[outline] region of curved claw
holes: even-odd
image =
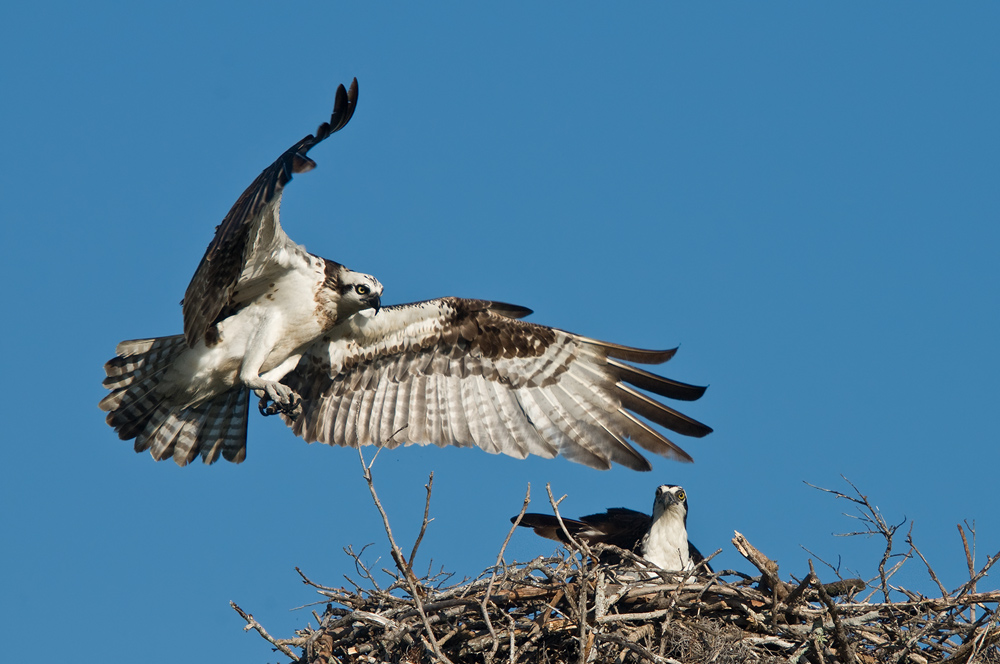
[[[292,390],[285,400],[280,401],[275,398],[276,394],[272,394],[272,389],[264,392],[259,401],[258,408],[262,416],[269,416],[279,414],[283,414],[292,419],[296,418],[302,413],[301,398]]]
[[[278,414],[280,410],[276,402],[272,402],[266,394],[265,396],[261,397],[259,401],[258,406],[261,415],[265,417]]]

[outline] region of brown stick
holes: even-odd
[[[243,630],[246,631],[252,628],[258,632],[262,637],[291,659],[296,661],[300,659],[293,651],[284,644],[275,639],[254,619],[252,615],[245,612],[234,602],[230,601],[231,607],[247,622],[247,626]]]
[[[841,620],[840,613],[837,607],[816,575],[811,558],[809,561],[810,572],[810,576],[821,600],[827,607],[834,624],[834,639],[837,644],[838,650],[848,664],[857,664],[857,660],[854,648],[849,639],[845,628]]]
[[[778,564],[763,554],[755,547],[738,531],[734,531],[732,542],[738,552],[760,570],[768,589],[772,590],[778,595],[777,599],[781,600],[789,595],[793,590],[792,586],[780,580],[778,576]]]
[[[938,578],[930,564],[916,546],[912,539],[911,533],[907,533],[906,541],[924,563],[932,580],[935,582],[939,589],[943,598],[948,597],[948,592]]]
[[[425,508],[421,527],[412,549],[407,566],[412,569],[417,551],[426,531],[429,520],[429,509],[434,475],[433,470],[429,476],[428,482],[425,486],[426,492]]]
[[[487,603],[491,601],[492,594],[496,577],[496,570],[504,564],[503,555],[513,534],[523,517],[530,502],[530,482],[527,487],[522,506],[509,531],[499,551],[491,578],[480,604],[480,608],[487,628],[493,638],[493,643],[488,659],[492,660],[499,648],[499,641],[489,615]],[[511,652],[513,658],[514,651],[512,647]]]
[[[452,661],[442,652],[426,615],[420,595],[419,583],[411,568],[406,562],[401,551],[396,542],[391,530],[388,517],[377,495],[371,471],[371,464],[366,464],[360,445],[358,451],[363,471],[363,477],[368,485],[371,496],[382,518],[384,527],[391,546],[391,553],[398,569],[404,576],[421,618],[434,655],[448,664]]]
[[[956,524],[958,530],[963,544],[971,586],[969,589],[972,593],[976,593],[976,587],[974,561],[974,554],[970,552],[969,544],[961,524]],[[975,622],[975,604],[970,607],[970,621]],[[973,536],[975,539],[974,521],[973,523]]]

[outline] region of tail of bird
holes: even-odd
[[[221,454],[227,460],[239,463],[245,459],[249,395],[247,389],[239,387],[193,406],[172,403],[170,397],[158,388],[165,372],[187,347],[183,334],[149,339],[122,341],[116,348],[117,356],[105,364],[106,378],[102,384],[112,392],[100,401],[99,408],[108,412],[106,420],[123,440],[135,438],[135,452],[148,450],[157,461],[172,457],[178,465],[186,465],[200,454],[206,464],[215,462]]]

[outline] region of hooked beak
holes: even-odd
[[[375,310],[375,314],[377,315],[381,308],[380,295],[373,295],[365,300],[365,303]]]
[[[674,494],[668,491],[664,491],[660,496],[660,500],[664,507],[665,508],[671,505],[676,504],[679,502]]]

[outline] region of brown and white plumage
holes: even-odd
[[[625,363],[658,364],[671,358],[675,350],[649,351],[603,342],[520,320],[530,310],[494,302],[447,298],[379,309],[382,286],[376,279],[311,254],[283,233],[278,217],[281,194],[292,175],[315,167],[306,152],[351,120],[357,100],[357,81],[347,90],[340,85],[330,121],[291,147],[255,179],[223,220],[188,286],[183,303],[184,335],[119,343],[116,357],[107,363],[105,386],[113,391],[99,404],[122,439],[135,438],[136,451],[149,450],[157,460],[172,457],[182,466],[200,455],[209,464],[221,456],[237,463],[245,457],[249,389],[259,394],[263,414],[280,412],[298,436],[338,446],[421,444],[472,446],[517,457],[561,455],[599,469],[618,463],[641,471],[651,467],[631,443],[657,454],[689,462],[690,456],[642,418],[684,435],[702,437],[712,430],[634,388],[672,399],[697,400],[706,389],[662,378]]]
[[[116,348],[118,355],[105,365],[107,376],[103,385],[113,392],[101,401],[101,409],[109,411],[108,422],[117,429],[122,439],[136,438],[137,452],[147,448],[156,460],[172,457],[183,465],[200,453],[209,462],[220,456],[239,463],[244,458],[247,426],[248,390],[226,390],[189,408],[178,409],[158,389],[163,377],[176,359],[189,348],[182,334],[168,337],[121,342]]]
[[[271,410],[294,414],[300,406],[298,397],[280,381],[314,340],[359,310],[380,307],[381,284],[373,277],[354,272],[335,262],[310,254],[284,234],[279,221],[280,195],[293,174],[311,170],[316,164],[305,155],[311,148],[347,124],[357,103],[357,81],[348,90],[339,86],[331,119],[287,150],[246,189],[219,226],[188,287],[183,303],[184,335],[122,342],[116,349],[117,356],[107,363],[105,386],[113,391],[99,403],[122,440],[134,438],[136,451],[148,450],[158,460],[170,457],[183,466],[200,454],[209,464],[220,456],[239,463],[245,456],[249,388],[257,391],[273,403]]]
[[[301,417],[287,418],[295,433],[307,440],[347,446],[417,444],[473,446],[521,458],[531,454],[547,457],[561,456],[603,470],[615,462],[637,470],[650,470],[650,464],[628,441],[657,454],[690,462],[685,452],[636,414],[683,435],[701,437],[712,429],[635,390],[635,386],[673,399],[694,400],[706,389],[656,376],[621,361],[658,364],[672,358],[674,350],[652,351],[619,346],[517,319],[531,312],[520,307],[484,301],[446,298],[383,308],[378,315],[357,314],[315,344],[284,380],[307,404]]]
[[[186,291],[183,303],[184,335],[191,346],[205,335],[226,307],[237,305],[252,296],[238,289],[259,281],[274,271],[277,253],[284,251],[298,252],[305,251],[285,234],[279,222],[279,208],[283,189],[296,173],[302,173],[315,169],[316,163],[306,156],[310,149],[344,127],[352,117],[356,107],[358,88],[356,78],[349,89],[339,86],[330,120],[321,124],[315,134],[308,135],[292,146],[258,176],[239,198],[219,226]]]
[[[686,527],[688,512],[687,494],[682,487],[675,485],[660,485],[655,493],[652,515],[626,508],[609,508],[605,512],[584,516],[579,519],[560,519],[553,515],[533,513],[524,514],[519,523],[516,516],[510,522],[533,529],[539,536],[566,543],[566,531],[576,540],[589,545],[608,544],[636,553],[664,570],[690,570],[703,561],[705,556],[688,540]],[[601,557],[607,562],[618,562],[617,556],[608,555]],[[705,562],[705,568],[711,573],[712,567]]]

